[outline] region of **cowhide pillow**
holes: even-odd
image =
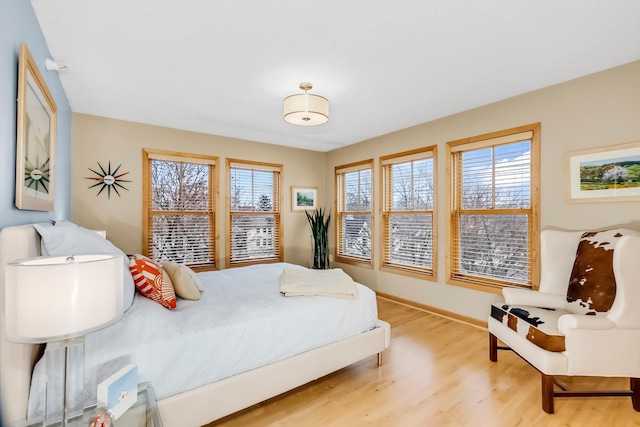
[[[606,313],[612,306],[616,293],[616,283],[613,270],[613,256],[615,244],[622,235],[621,230],[607,230],[596,232],[585,232],[580,239],[567,293],[567,302],[566,309],[571,312],[577,314],[597,315]]]

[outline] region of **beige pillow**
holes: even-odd
[[[200,292],[197,281],[194,279],[195,273],[187,267],[170,261],[165,261],[163,264],[163,269],[169,274],[175,290],[176,295],[187,300],[200,300]]]
[[[203,287],[200,279],[195,272],[195,271],[188,267],[184,266],[188,275],[189,275],[197,287],[200,292],[204,292],[204,288]]]

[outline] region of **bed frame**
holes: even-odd
[[[157,401],[163,427],[198,427],[295,388],[366,358],[377,354],[380,365],[380,353],[390,346],[390,325],[379,319],[377,328],[356,336],[247,372]],[[42,351],[42,345],[12,343],[6,340],[4,320],[4,289],[5,265],[12,260],[40,256],[40,237],[32,225],[6,227],[0,231],[0,309],[2,314],[0,318],[0,403],[5,423],[25,420],[32,369],[37,358]]]

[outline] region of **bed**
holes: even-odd
[[[390,326],[378,319],[374,292],[358,284],[359,297],[356,301],[327,297],[282,297],[272,283],[282,268],[297,268],[290,264],[277,265],[265,265],[200,274],[205,290],[201,301],[179,301],[178,310],[169,311],[138,294],[121,322],[87,336],[86,378],[90,388],[100,378],[99,367],[111,372],[119,364],[137,362],[141,381],[151,378],[158,401],[158,406],[164,427],[201,426],[309,382],[363,359],[379,354],[390,345]],[[288,343],[283,335],[291,335],[296,343],[304,341],[303,336],[288,327],[293,323],[302,323],[312,336],[323,336],[320,344],[309,343],[297,348],[287,344],[266,356],[267,363],[245,360],[232,351],[247,343],[237,342],[224,346],[220,337],[209,339],[197,337],[200,342],[208,341],[208,346],[199,346],[187,352],[193,355],[192,366],[201,367],[191,373],[174,361],[160,362],[152,369],[141,354],[120,354],[117,345],[103,347],[98,352],[104,360],[91,355],[90,348],[108,340],[119,340],[124,328],[155,321],[156,317],[171,315],[176,325],[197,335],[202,329],[190,323],[189,311],[207,311],[203,305],[209,303],[223,311],[223,296],[241,303],[247,294],[261,294],[249,307],[262,320],[273,298],[284,300],[289,306],[271,324],[263,320],[258,322],[264,329],[258,333],[268,338],[261,346],[272,351],[276,342]],[[1,387],[0,401],[5,421],[17,421],[26,417],[33,370],[34,387],[38,387],[38,367],[34,367],[42,346],[10,343],[5,339],[4,324],[0,324],[0,371]],[[40,255],[40,237],[32,225],[5,227],[0,233],[0,291],[4,311],[4,266],[8,261]],[[295,310],[312,311],[306,304],[320,304],[319,313],[329,313],[329,305],[347,306],[353,309],[326,316],[320,321],[295,322]],[[342,317],[349,315],[348,311],[362,311],[366,323],[336,335],[323,332],[337,329],[339,323],[354,323],[353,319]],[[244,321],[240,327],[229,320],[237,314],[232,310],[212,322],[226,324],[226,336],[238,337],[238,329],[246,329]],[[153,340],[142,346],[160,355],[158,348],[167,348],[166,342]],[[167,375],[155,376],[149,372],[162,364],[175,368],[166,370]],[[180,341],[180,348],[190,348],[188,341]],[[245,285],[229,287],[228,280]],[[369,304],[357,305],[373,298],[374,308]],[[147,311],[153,312],[150,319],[140,314]],[[259,284],[256,277],[271,278]],[[105,363],[106,359],[115,360],[112,367]],[[200,368],[206,365],[210,372],[204,374]],[[133,338],[127,338],[124,343],[129,346]],[[187,339],[180,332],[177,339]],[[238,338],[252,343],[254,339]],[[169,387],[178,384],[178,391]]]

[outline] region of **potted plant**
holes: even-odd
[[[324,218],[325,213],[323,209],[314,209],[313,215],[306,211],[305,211],[308,221],[311,227],[312,233],[314,240],[314,244],[313,269],[330,269],[329,258],[328,230],[330,219],[330,214],[327,215],[326,222]]]

